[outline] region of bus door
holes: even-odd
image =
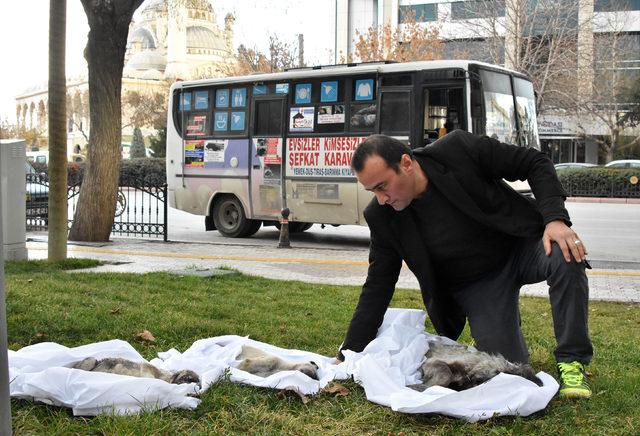
[[[251,161],[249,180],[250,204],[251,216],[255,219],[277,219],[283,207],[284,158],[283,154],[284,144],[285,118],[284,114],[286,95],[280,96],[254,96],[252,103],[252,116],[249,134],[249,142]]]
[[[465,80],[458,80],[447,83],[429,83],[425,80],[422,87],[421,98],[422,103],[421,118],[424,145],[429,144],[450,131],[457,129],[467,130],[467,125],[465,111],[466,104],[465,91]]]
[[[412,131],[413,111],[412,86],[395,86],[393,87],[381,87],[379,92],[380,102],[378,106],[378,116],[380,129],[380,133],[393,137],[412,147],[410,136]]]

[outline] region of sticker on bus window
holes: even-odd
[[[366,79],[364,80],[356,80],[355,85],[355,89],[356,91],[355,96],[355,100],[373,100],[373,79]]]
[[[256,95],[263,95],[267,94],[267,86],[265,85],[254,85],[253,88],[253,94]]]
[[[196,91],[195,94],[195,102],[194,107],[196,110],[203,109],[208,109],[208,97],[209,95],[208,91]]]
[[[180,99],[179,110],[190,110],[191,104],[191,93],[184,93],[183,95],[182,93],[182,98]]]
[[[311,102],[311,84],[297,84],[295,94],[295,104],[305,104]]]
[[[289,90],[289,84],[287,83],[282,83],[280,84],[276,84],[275,89],[275,93],[278,94],[288,94]]]
[[[314,124],[314,107],[292,107],[290,110],[290,119],[289,130],[292,132],[312,132]]]
[[[321,82],[321,102],[336,102],[338,94],[338,81],[330,81],[326,82]]]
[[[186,129],[186,134],[189,136],[203,136],[205,135],[207,120],[207,115],[199,114],[192,114],[188,117]]]
[[[344,105],[330,105],[326,106],[318,106],[318,124],[337,124],[345,122]]]
[[[241,88],[239,89],[233,89],[232,94],[232,107],[245,107],[246,105],[246,88]]]
[[[204,168],[204,141],[198,140],[200,141],[186,141],[184,146],[184,150],[185,166],[192,168]]]
[[[227,130],[228,118],[228,113],[226,112],[215,112],[214,115],[214,131],[225,131]]]
[[[216,91],[216,107],[220,108],[229,107],[229,90],[227,89],[220,89]]]
[[[245,127],[245,113],[243,112],[232,112],[231,117],[230,130],[235,131],[243,131]]]

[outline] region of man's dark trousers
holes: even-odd
[[[520,328],[519,293],[521,285],[536,283],[546,280],[548,285],[557,347],[554,353],[558,362],[579,361],[586,365],[590,362],[593,352],[588,332],[588,284],[584,263],[579,263],[573,260],[567,264],[558,245],[553,242],[551,257],[545,254],[542,239],[520,239],[514,248],[503,269],[481,280],[453,292],[454,298],[468,318],[472,335],[478,349],[491,353],[500,353],[509,360],[516,362],[528,362],[528,350]]]

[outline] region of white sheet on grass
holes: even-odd
[[[331,381],[352,377],[364,387],[368,400],[405,413],[439,413],[472,421],[487,419],[495,415],[528,415],[545,408],[558,389],[558,383],[543,371],[538,374],[545,386],[540,387],[520,377],[501,374],[483,385],[461,392],[435,386],[420,393],[404,386],[420,382],[418,370],[430,340],[446,340],[424,333],[425,312],[419,310],[389,309],[376,339],[361,353],[345,351],[345,362],[335,366],[333,358],[301,350],[284,349],[245,337],[230,335],[198,340],[183,353],[173,349],[161,353],[149,363],[167,370],[191,369],[201,376],[201,389],[195,384],[173,385],[160,380],[83,371],[67,368],[73,363],[88,357],[120,357],[135,361],[144,361],[141,355],[127,342],[115,340],[69,348],[53,343],[42,343],[9,352],[10,392],[13,397],[31,399],[49,404],[70,407],[75,415],[95,415],[103,413],[132,413],[169,407],[194,409],[200,402],[191,395],[201,393],[212,385],[228,370],[231,381],[262,387],[293,390],[304,395],[316,394]],[[318,366],[319,380],[314,380],[297,371],[285,371],[263,378],[237,369],[236,357],[245,343],[291,361],[314,361]]]
[[[406,413],[437,413],[464,419],[472,422],[490,418],[497,415],[515,415],[526,416],[545,408],[560,387],[553,377],[543,372],[537,374],[544,384],[541,388],[531,381],[517,376],[500,374],[482,385],[460,392],[436,386],[419,393],[405,386],[418,383],[418,367],[428,347],[427,341],[439,340],[453,342],[448,339],[430,335],[424,332],[424,323],[426,315],[425,311],[402,309],[389,309],[376,339],[369,344],[362,353],[344,352],[345,358],[346,372],[363,386],[368,400],[389,407],[393,410]]]

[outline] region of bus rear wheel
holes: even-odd
[[[224,236],[233,238],[249,236],[255,233],[259,229],[261,222],[248,219],[240,202],[235,196],[224,196],[214,203],[213,210],[213,218],[216,229]]]

